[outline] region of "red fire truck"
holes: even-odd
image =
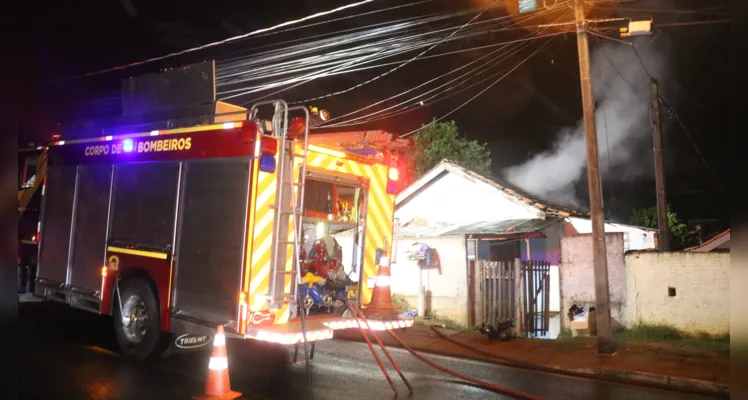
[[[334,330],[358,327],[357,321],[332,303],[351,300],[364,307],[370,300],[381,254],[387,254],[392,231],[397,170],[391,150],[402,144],[383,131],[309,135],[309,108],[288,106],[282,100],[252,106],[241,113],[215,118],[213,124],[53,142],[49,149],[40,226],[38,264],[35,295],[80,309],[113,316],[117,339],[124,354],[142,359],[173,351],[207,348],[218,324],[224,326],[228,336],[294,345],[332,338]],[[304,274],[314,274],[310,258],[327,263],[341,280],[346,296],[329,295],[318,281],[304,281],[307,289],[317,284],[317,297],[301,293]],[[372,321],[371,329],[403,328],[413,324],[406,318]],[[261,119],[257,110],[270,106],[272,118]],[[321,280],[325,283],[335,280],[331,275]]]

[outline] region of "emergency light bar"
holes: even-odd
[[[258,142],[260,171],[271,173],[275,173],[276,169],[276,161],[275,157],[278,150],[278,142],[275,138],[263,135],[259,144]]]
[[[133,151],[134,149],[134,144],[132,139],[128,138],[122,141],[122,148],[124,152],[128,153]]]

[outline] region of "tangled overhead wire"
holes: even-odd
[[[395,66],[381,74],[342,90],[292,102],[296,104],[305,103],[346,93],[363,86],[393,72],[414,61],[442,55],[438,54],[424,55],[440,44],[473,38],[502,31],[525,29],[523,23],[551,10],[546,10],[531,16],[518,16],[504,15],[477,21],[481,14],[498,3],[494,2],[481,10],[472,10],[433,14],[420,17],[407,18],[383,24],[374,24],[365,29],[354,28],[352,32],[346,32],[330,36],[326,34],[316,40],[311,40],[217,63],[216,84],[218,97],[223,100],[253,97],[240,104],[246,104],[267,98],[317,79],[391,65]],[[405,55],[416,51],[420,53],[401,60],[374,64],[380,61]],[[476,14],[466,22],[458,25],[448,21],[471,14]]]

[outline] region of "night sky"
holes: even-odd
[[[71,121],[119,113],[119,82],[123,78],[208,59],[220,60],[252,52],[253,48],[277,42],[397,19],[488,4],[480,1],[434,1],[415,6],[239,42],[135,68],[94,77],[50,84],[49,81],[141,60],[219,40],[352,2],[345,0],[179,2],[131,0],[81,0],[72,5],[66,2],[35,13],[33,28],[27,32],[24,84],[28,87],[22,93],[19,141],[47,140],[58,127],[64,134]],[[667,65],[657,72],[661,93],[668,98],[693,140],[662,110],[669,201],[679,214],[690,220],[717,219],[724,227],[729,225],[727,192],[729,125],[728,83],[729,24],[666,26],[636,45],[644,51],[661,52]],[[446,119],[455,121],[466,138],[488,142],[493,155],[493,170],[501,177],[505,170],[553,147],[562,130],[576,126],[582,114],[575,35],[556,36],[543,50],[485,93]],[[316,103],[337,116],[396,94],[483,55],[482,50],[415,62],[371,85]],[[638,143],[627,162],[610,170],[603,178],[605,205],[612,218],[625,221],[633,208],[655,204],[651,140]],[[592,16],[600,18],[615,16],[653,18],[655,26],[726,18],[728,1],[672,0],[668,1],[629,1],[620,3],[614,12],[610,1],[601,2]],[[386,129],[394,133],[406,133],[453,110],[482,89],[483,85],[422,109],[360,128]],[[316,80],[282,94],[286,100],[299,100],[350,87],[384,71],[380,69]],[[440,45],[433,52],[456,50],[526,35],[528,31],[511,31]],[[379,1],[343,12],[340,17],[388,7],[405,2]],[[605,45],[622,47],[613,40],[590,36],[591,53]],[[642,67],[627,60],[613,62],[622,72]],[[577,197],[586,198],[586,178],[577,182]],[[440,26],[457,26],[467,21],[472,15],[454,19]],[[517,62],[535,49],[529,48],[514,57]],[[505,12],[497,8],[488,14],[496,17]],[[631,90],[649,91],[647,84]],[[618,151],[600,148],[600,153]]]

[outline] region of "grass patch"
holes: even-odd
[[[662,343],[695,347],[725,348],[729,348],[730,344],[730,337],[729,333],[721,335],[713,335],[705,332],[701,332],[694,334],[687,333],[669,325],[661,324],[638,324],[627,330],[614,334],[614,338],[618,340],[636,342]]]
[[[571,339],[572,337],[572,332],[570,328],[562,328],[559,333],[558,337],[556,338],[561,339]]]

